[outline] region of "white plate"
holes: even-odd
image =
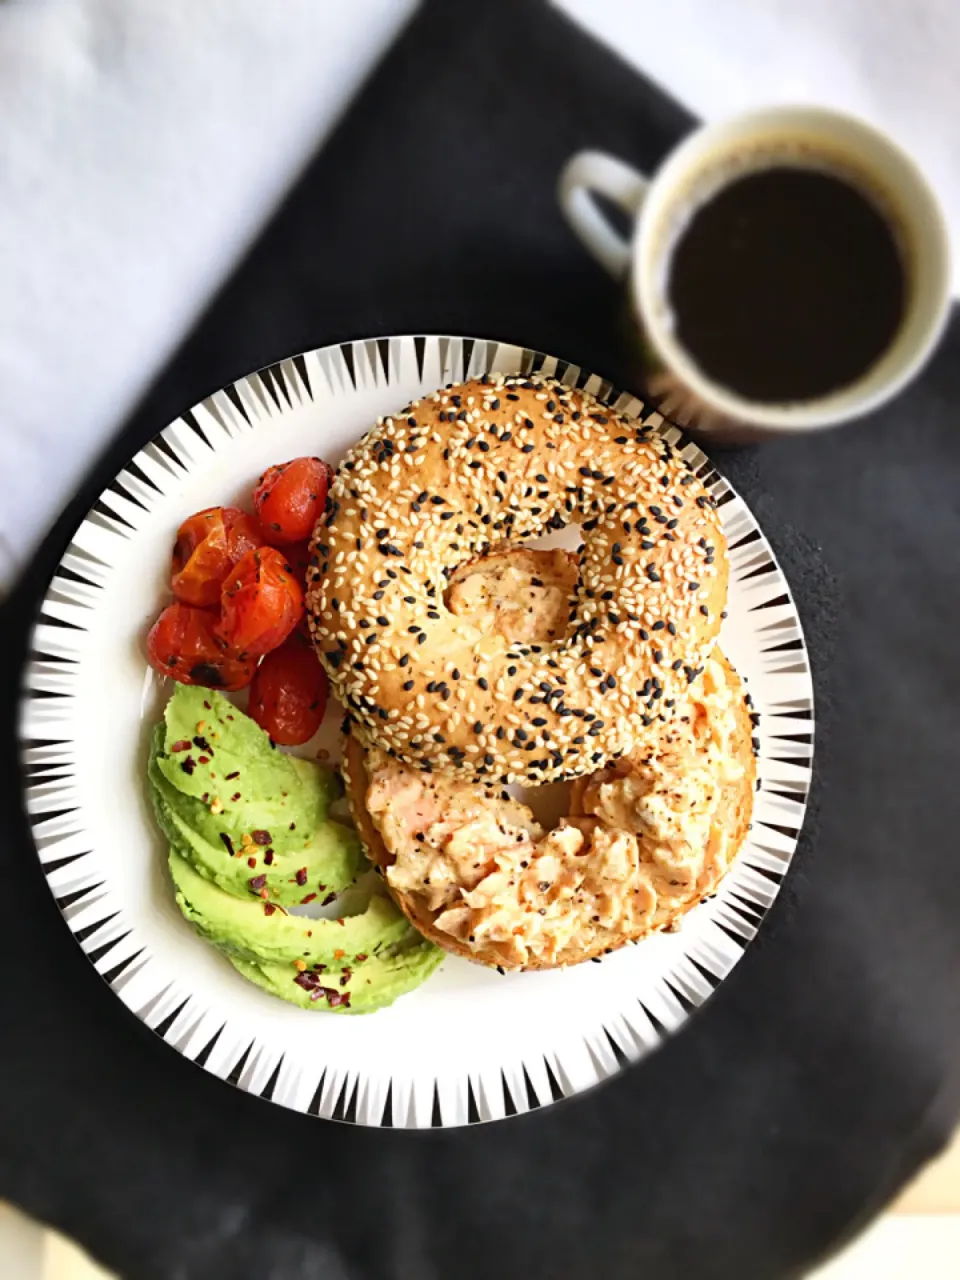
[[[751,513],[693,444],[683,449],[717,498],[731,552],[731,590],[721,644],[746,680],[759,714],[759,788],[752,832],[716,897],[688,913],[681,930],[565,971],[500,975],[451,956],[422,988],[374,1015],[348,1017],[302,1011],[250,986],[184,922],[175,906],[143,782],[148,726],[160,712],[160,695],[144,657],[144,637],[166,594],[170,549],[178,524],[197,508],[246,499],[256,476],[272,462],[311,452],[336,462],[376,418],[445,383],[488,372],[543,371],[584,387],[627,414],[660,424],[660,415],[578,368],[525,349],[480,340],[406,336],[327,347],[250,376],[204,401],[167,428],[119,474],[75,533],[43,603],[25,676],[21,729],[29,808],[39,858],[67,923],[102,976],[130,1009],[177,1050],[222,1079],[295,1110],[367,1124],[425,1127],[503,1118],[587,1089],[648,1052],[689,1017],[733,968],[773,900],[794,851],[809,788],[813,726],[812,687],[799,621],[785,580]]]

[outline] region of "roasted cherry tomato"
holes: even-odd
[[[250,683],[256,667],[256,659],[242,656],[231,649],[216,633],[217,615],[211,612],[178,602],[165,608],[148,635],[147,646],[149,661],[157,671],[183,684],[197,685],[230,691],[242,688]]]
[[[328,694],[328,679],[312,648],[295,634],[281,646],[266,656],[258,667],[250,689],[249,714],[278,744],[291,746],[305,743],[317,732],[324,715]]]
[[[271,467],[261,476],[253,495],[253,502],[268,542],[282,544],[297,542],[309,539],[317,520],[323,511],[329,484],[333,474],[332,469],[318,457],[300,457],[286,463]]]
[[[219,604],[222,583],[232,567],[249,551],[263,544],[264,538],[257,520],[238,509],[215,507],[193,514],[179,528],[172,558],[172,589],[176,597],[186,603],[202,607]]]
[[[311,557],[310,544],[306,542],[300,542],[283,547],[284,553],[297,581],[305,595],[307,586],[307,573],[310,566]],[[298,623],[294,633],[308,643],[311,642],[306,610],[305,610]]]
[[[305,590],[306,586],[307,574],[311,559],[310,543],[306,541],[283,546],[283,553],[295,576],[300,586]]]
[[[303,593],[288,562],[280,552],[270,547],[264,547],[247,553],[230,572],[224,583],[221,598],[221,618],[217,629],[220,637],[234,650],[249,656],[263,655],[278,647],[291,633],[303,614]]]

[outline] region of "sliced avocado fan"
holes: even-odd
[[[275,750],[263,730],[218,693],[180,685],[168,704],[164,722],[155,728],[148,768],[151,796],[159,825],[175,851],[201,875],[228,892],[288,906],[329,898],[353,882],[364,862],[360,841],[353,830],[327,817],[327,811],[338,790],[332,771]],[[184,736],[193,728],[193,739]]]
[[[239,711],[220,693],[195,687],[178,686],[166,707],[163,725],[159,725],[151,762],[182,798],[198,802],[190,811],[202,820],[197,830],[214,844],[222,830],[239,842],[245,832],[270,836],[264,843],[280,853],[302,846],[305,837],[326,819],[330,804],[342,794],[342,785],[333,770],[277,750],[268,735],[248,716]]]
[[[242,836],[219,827],[202,802],[175,792],[152,757],[149,767],[152,799],[157,821],[176,853],[191,865],[195,872],[235,896],[290,906],[316,900],[322,902],[354,881],[362,865],[362,850],[354,831],[328,818],[302,836],[296,848],[279,851],[273,845],[242,844]]]
[[[332,900],[368,867],[355,831],[327,816],[330,804],[339,796],[339,781],[332,770],[278,751],[262,728],[216,691],[178,685],[153,736],[147,774],[157,822],[169,842],[169,866],[180,911],[202,937],[220,950],[240,974],[267,992],[304,1008],[350,1013],[373,1012],[420,985],[443,961],[444,951],[422,938],[380,887],[367,899],[363,909],[336,919],[315,919],[289,914],[286,907]]]
[[[253,963],[294,964],[297,960],[337,967],[361,963],[402,940],[414,940],[419,936],[392,901],[382,891],[371,897],[365,911],[337,919],[313,919],[289,914],[267,902],[233,896],[197,873],[187,860],[171,849],[169,865],[181,913],[209,941],[233,957]]]
[[[316,1009],[341,1013],[368,1013],[389,1005],[399,997],[417,988],[432,974],[442,961],[445,953],[437,946],[421,938],[417,942],[391,949],[345,970],[315,973],[309,969],[300,974],[288,966],[277,964],[254,964],[232,955],[226,957],[242,975],[269,993],[306,1009]]]

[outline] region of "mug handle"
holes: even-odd
[[[635,169],[613,156],[601,152],[586,150],[572,156],[561,171],[558,183],[558,200],[570,226],[590,253],[618,280],[626,276],[631,257],[630,243],[611,226],[593,197],[593,192],[600,193],[632,216],[637,212],[648,188],[648,180]]]

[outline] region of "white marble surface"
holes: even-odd
[[[350,0],[349,4],[294,0],[275,5],[259,0],[6,0],[0,10],[0,471],[8,480],[0,516],[0,566],[8,575],[38,540],[96,454],[171,352],[339,114],[375,59],[413,9],[416,0]]]

